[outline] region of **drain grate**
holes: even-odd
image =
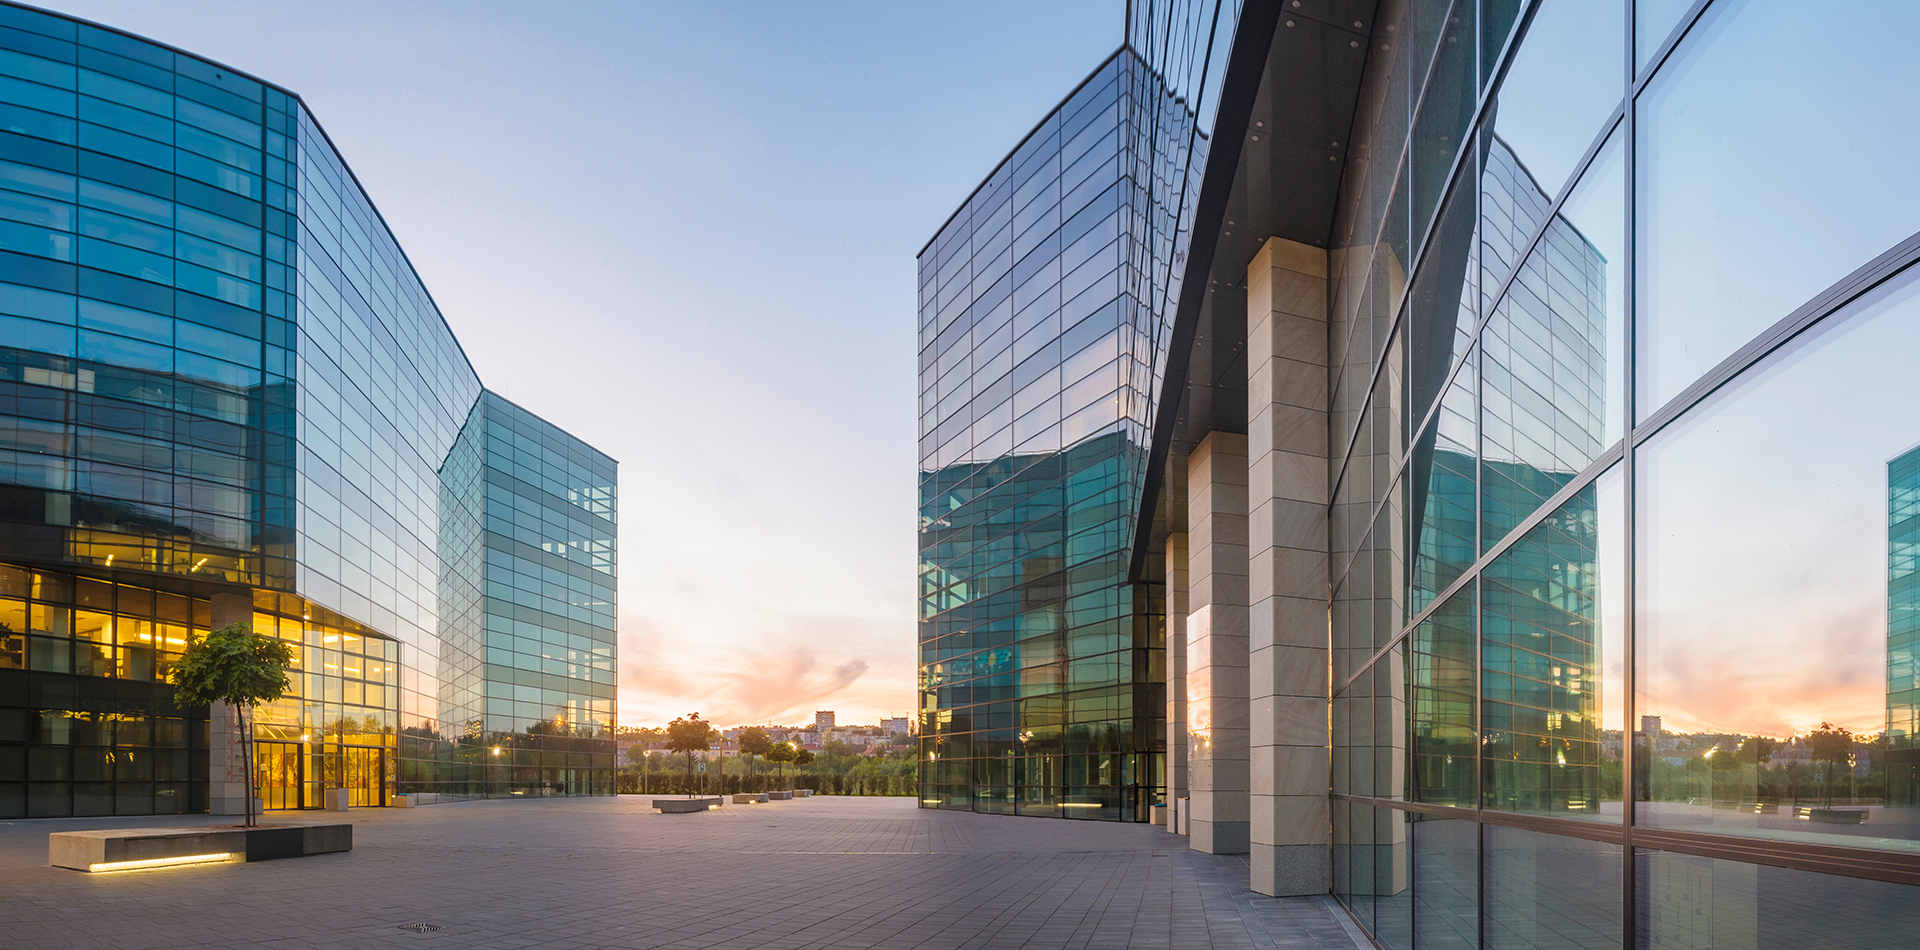
[[[443,930],[442,926],[421,922],[399,925],[398,929],[408,930],[417,933],[428,933]]]

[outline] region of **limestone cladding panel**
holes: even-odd
[[[1167,743],[1166,784],[1169,803],[1187,795],[1189,765],[1187,755],[1186,690],[1186,620],[1189,608],[1188,587],[1188,536],[1183,532],[1169,534],[1166,540],[1166,621]]]
[[[1186,461],[1188,595],[1186,632],[1187,710],[1192,848],[1212,853],[1246,853],[1250,811],[1247,748],[1250,713],[1248,687],[1248,544],[1246,438],[1240,434],[1213,432],[1203,439]]]
[[[1328,446],[1328,257],[1324,250],[1273,237],[1248,266],[1248,585],[1250,843],[1252,889],[1274,896],[1326,893],[1330,878],[1328,605],[1330,601],[1327,515],[1330,505]]]

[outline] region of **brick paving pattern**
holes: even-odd
[[[1000,948],[1285,948],[1289,950],[1351,950],[1360,945],[1323,899],[1269,899],[1247,892],[1244,860],[1199,854],[1159,827],[918,810],[911,799],[820,797],[685,815],[657,815],[642,796],[486,802],[294,815],[299,822],[343,818],[356,824],[354,852],[290,860],[90,875],[46,866],[46,836],[50,831],[225,822],[204,816],[175,820],[131,818],[0,822],[0,946],[11,948],[385,948],[689,948],[996,950]],[[412,923],[440,927],[423,933],[401,928]]]

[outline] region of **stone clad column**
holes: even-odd
[[[1274,897],[1327,893],[1330,883],[1329,735],[1328,400],[1327,251],[1271,237],[1248,267],[1249,515],[1250,859],[1252,890]]]
[[[1166,630],[1165,639],[1166,715],[1167,725],[1165,767],[1166,795],[1170,818],[1178,800],[1187,797],[1189,772],[1185,682],[1186,678],[1186,619],[1189,607],[1188,590],[1188,536],[1183,532],[1168,534],[1165,543],[1166,569]],[[1179,828],[1177,821],[1169,819],[1167,831],[1177,833]]]
[[[209,705],[209,814],[243,816],[247,810],[246,796],[247,764],[241,741],[242,735],[233,708],[217,701]],[[253,605],[250,595],[238,593],[217,593],[210,598],[210,630],[216,630],[231,623],[253,623]]]
[[[1188,517],[1187,722],[1189,747],[1192,849],[1217,854],[1239,854],[1248,852],[1248,649],[1247,468],[1245,435],[1213,431],[1195,448],[1188,461]]]

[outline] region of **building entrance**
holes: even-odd
[[[386,806],[386,797],[388,758],[383,748],[345,746],[342,750],[346,767],[344,785],[349,791],[349,804],[353,807]]]
[[[256,791],[266,810],[314,809],[324,807],[323,788],[345,788],[349,790],[349,805],[353,807],[375,807],[389,805],[387,791],[393,779],[389,772],[395,766],[386,748],[376,747],[336,746],[337,752],[313,753],[306,744],[269,741],[255,741]]]
[[[255,741],[256,777],[256,793],[263,801],[263,807],[270,810],[293,809],[318,806],[318,801],[307,802],[303,793],[306,787],[305,744],[293,743]]]

